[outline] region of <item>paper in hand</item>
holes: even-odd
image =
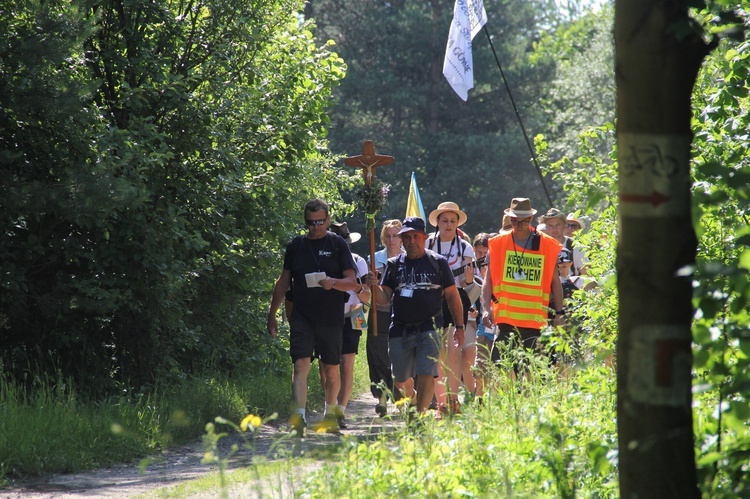
[[[314,272],[305,274],[306,282],[308,288],[321,287],[320,283],[318,282],[327,278],[325,272]]]

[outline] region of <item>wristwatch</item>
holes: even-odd
[[[565,314],[567,313],[565,308],[560,309],[562,310],[556,311],[555,312],[555,316],[567,315]]]
[[[463,325],[455,325],[455,328],[458,329],[463,329],[466,327]]]

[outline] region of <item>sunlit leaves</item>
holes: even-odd
[[[707,61],[696,85],[693,125],[695,135],[693,160],[695,181],[693,193],[695,220],[700,238],[694,302],[697,309],[694,331],[694,367],[697,385],[701,386],[695,407],[697,440],[700,447],[698,466],[705,493],[712,496],[726,496],[748,487],[746,472],[740,472],[746,464],[747,443],[750,438],[750,329],[748,271],[750,267],[750,252],[747,247],[748,229],[750,162],[747,153],[750,102],[746,84],[750,58],[749,44],[744,43],[736,46],[722,45]],[[747,9],[738,11],[747,16]]]
[[[23,50],[0,52],[1,67],[27,67],[28,76],[12,81],[0,70],[3,138],[13,139],[13,149],[2,143],[4,205],[3,273],[13,281],[3,284],[3,313],[11,310],[5,355],[22,355],[6,362],[27,366],[26,347],[60,357],[79,376],[95,391],[112,382],[115,375],[136,383],[149,382],[156,372],[172,376],[204,364],[235,365],[259,350],[260,322],[255,319],[266,303],[286,240],[301,227],[301,206],[312,196],[324,196],[343,212],[348,207],[339,201],[338,185],[352,181],[340,177],[326,148],[324,124],[331,91],[344,74],[343,61],[313,39],[309,26],[298,21],[299,0],[169,2],[106,0],[89,11],[25,2],[12,17],[3,16],[1,33]],[[19,99],[32,81],[39,95]]]

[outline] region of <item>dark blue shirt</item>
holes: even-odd
[[[411,260],[403,254],[388,260],[381,284],[393,290],[393,299],[392,318],[389,337],[398,337],[402,335],[405,327],[409,325],[424,330],[443,327],[442,308],[442,295],[444,289],[456,284],[447,260],[443,257],[427,250],[421,258]],[[432,263],[428,253],[433,257]]]

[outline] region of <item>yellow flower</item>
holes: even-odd
[[[262,422],[261,418],[256,415],[250,414],[244,418],[240,424],[241,431],[247,431],[249,427],[256,428],[261,426]]]
[[[411,403],[411,400],[410,399],[405,397],[406,398],[401,398],[401,399],[395,402],[395,404],[397,407],[401,407],[406,406]]]

